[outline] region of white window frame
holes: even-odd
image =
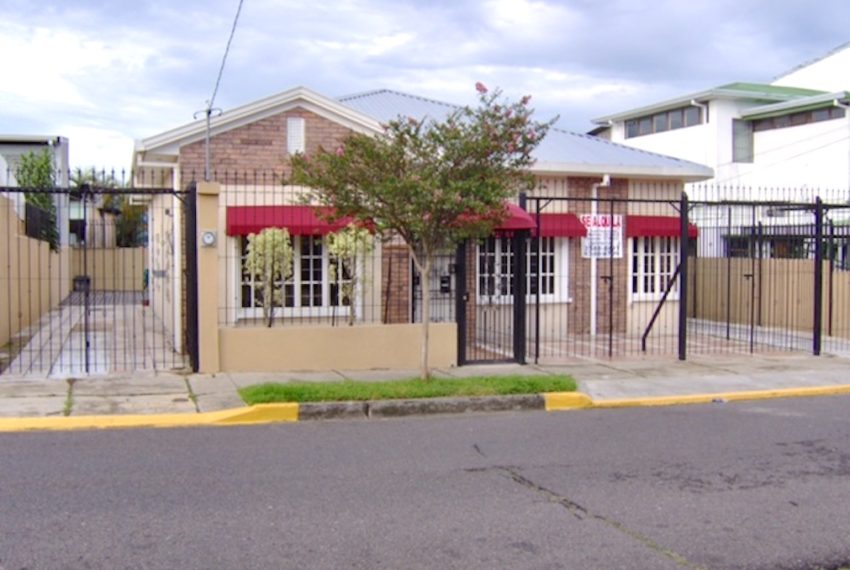
[[[337,305],[331,305],[331,288],[335,283],[330,282],[330,257],[325,236],[291,236],[293,248],[293,272],[285,287],[292,287],[293,306],[275,306],[275,316],[284,318],[303,317],[323,317],[340,316],[343,309],[347,315],[348,306],[342,303],[341,295]],[[310,238],[321,239],[321,305],[313,306],[302,304],[301,287],[306,283],[302,279],[302,269],[304,261],[303,245]],[[243,286],[250,285],[252,293],[250,297],[253,301],[253,289],[261,286],[256,280],[244,277],[242,269],[244,264],[243,243],[248,240],[246,235],[237,240],[237,254],[236,259],[238,264],[236,273],[237,283],[237,319],[263,319],[263,310],[262,306],[243,307]],[[357,319],[362,316],[358,300],[361,296],[361,288],[359,283],[354,293],[355,312]],[[284,291],[284,305],[286,302],[286,291]],[[363,262],[359,259],[358,264]],[[276,285],[281,286],[279,281]]]
[[[674,274],[679,261],[680,241],[678,237],[647,236],[629,238],[628,249],[629,253],[628,274],[629,293],[631,301],[651,301],[660,300],[666,289],[669,280]],[[666,299],[671,300],[679,300],[679,281],[677,280]]]
[[[287,151],[290,156],[299,153],[304,153],[306,148],[306,122],[304,118],[300,117],[287,117],[286,123],[287,131]]]
[[[508,237],[494,236],[479,243],[476,250],[475,262],[476,268],[476,300],[479,305],[492,304],[513,304],[512,283],[512,268],[513,262],[512,239]],[[546,294],[541,290],[539,298],[541,303],[569,302],[568,284],[569,280],[569,238],[551,237],[542,237],[541,242],[541,265],[547,266],[546,257],[551,261],[551,267],[546,267],[547,271],[537,274],[538,287],[542,287],[544,278],[550,277],[552,281],[552,290]],[[482,258],[483,248],[490,245],[495,245],[493,256],[493,275],[495,290],[493,294],[482,291]],[[531,292],[531,283],[535,277],[531,272],[531,265],[537,243],[533,237],[526,241],[527,245],[526,260],[526,302],[534,302],[537,298],[537,294]],[[545,252],[546,243],[551,244],[551,252]]]

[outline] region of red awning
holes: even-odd
[[[587,230],[576,215],[572,213],[540,213],[540,231],[542,237],[585,237],[587,234]]]
[[[536,228],[536,223],[530,214],[515,204],[511,203],[506,203],[507,215],[506,219],[502,221],[496,229],[496,231],[508,231],[531,230]]]
[[[246,235],[259,232],[268,227],[286,228],[291,235],[323,235],[334,232],[348,225],[351,219],[341,218],[331,222],[324,218],[331,212],[331,208],[302,205],[286,205],[284,206],[231,206],[227,208],[226,232],[228,236]]]
[[[656,216],[626,215],[626,237],[679,237],[681,233],[681,225],[680,218],[675,216]],[[693,224],[688,224],[688,238],[694,238],[698,237],[698,228]]]

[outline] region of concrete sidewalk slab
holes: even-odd
[[[249,372],[229,373],[225,373],[237,388],[258,384],[269,383],[280,383],[300,381],[309,382],[344,381],[346,378],[335,371],[323,372],[295,371],[282,371],[280,372],[267,372],[253,373]],[[223,374],[215,374],[216,378]]]
[[[177,394],[188,395],[188,390],[185,376],[166,373],[154,375],[119,376],[103,377],[104,376],[79,378],[73,381],[73,395],[78,396],[119,396],[162,395]]]
[[[157,414],[193,414],[198,413],[195,405],[185,392],[183,395],[169,394],[163,394],[96,396],[74,396],[71,416],[83,416]]]
[[[65,408],[66,396],[61,396],[10,397],[0,397],[0,417],[8,418],[23,417],[43,417],[62,416]]]
[[[47,397],[60,396],[64,398],[68,391],[69,384],[65,381],[51,380],[45,380],[41,382],[22,382],[17,380],[9,382],[0,380],[0,399],[26,397]]]

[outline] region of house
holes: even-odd
[[[280,183],[288,168],[287,157],[296,152],[314,153],[319,147],[335,148],[349,132],[380,134],[382,123],[400,116],[442,119],[457,108],[451,104],[385,89],[336,98],[298,87],[225,112],[210,120],[210,181],[217,184],[215,227],[205,227],[218,258],[215,321],[220,330],[220,368],[225,369],[273,369],[324,366],[337,367],[388,366],[374,360],[343,360],[341,354],[317,354],[314,346],[271,355],[256,333],[279,335],[296,331],[282,343],[300,346],[316,329],[333,328],[346,335],[342,314],[354,302],[360,336],[368,325],[405,326],[421,319],[420,290],[405,245],[393,240],[375,244],[374,252],[360,264],[365,276],[353,300],[340,295],[339,274],[327,249],[327,235],[340,227],[301,202],[301,189]],[[543,339],[551,347],[567,336],[632,335],[644,330],[677,265],[680,229],[677,205],[684,183],[711,178],[712,170],[698,164],[555,128],[535,151],[537,187],[527,197],[526,212],[515,204],[507,205],[509,217],[489,240],[469,245],[465,254],[450,252],[434,267],[432,321],[442,321],[448,334],[457,334],[456,322],[466,317],[466,339],[475,345],[478,357],[468,351],[466,360],[503,358],[510,353],[516,265],[511,238],[518,230],[529,230],[535,236],[525,245],[527,302],[533,305],[526,322],[538,346]],[[198,121],[137,141],[133,159],[134,169],[181,188],[204,177],[206,121]],[[182,276],[181,201],[161,196],[153,206],[170,213],[151,221],[149,257],[155,306],[167,307],[162,318],[178,331],[183,313]],[[270,226],[288,228],[295,253],[292,276],[283,283],[273,328],[262,327],[262,287],[243,267],[250,235]],[[225,342],[250,333],[251,342],[239,342],[239,350],[225,348]],[[675,291],[664,311],[675,312]],[[470,300],[465,309],[459,309],[458,298]],[[391,347],[383,357],[390,358],[399,350]],[[455,352],[447,360],[454,365],[459,359]],[[359,349],[358,356],[376,351]]]
[[[56,186],[67,188],[69,183],[69,143],[67,138],[59,136],[19,135],[0,135],[0,186],[17,186],[16,174],[21,157],[30,153],[39,153],[46,150],[50,155],[53,167]],[[69,214],[67,198],[58,194],[53,197],[56,205],[57,218],[56,222],[59,230],[59,242],[62,247],[69,244]],[[22,220],[26,217],[23,195],[15,194],[12,198],[15,202],[15,208]]]
[[[702,255],[755,255],[766,257],[807,257],[813,255],[814,220],[810,205],[817,196],[832,205],[846,204],[850,196],[850,84],[845,70],[850,62],[850,42],[816,60],[797,67],[768,84],[754,83],[731,83],[593,119],[597,126],[591,133],[632,147],[702,163],[714,169],[713,179],[686,187],[693,200],[717,201],[726,200],[759,203],[776,202],[785,203],[752,212],[743,207],[730,216],[716,208],[697,208],[692,215],[704,234],[700,244]],[[845,231],[850,212],[833,207],[830,217],[842,239],[849,237]],[[754,234],[762,232],[761,246],[754,245]],[[846,250],[846,242],[837,249]]]

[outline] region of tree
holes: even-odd
[[[40,229],[37,238],[47,241],[53,251],[59,251],[59,233],[57,225],[57,215],[56,208],[51,191],[55,186],[54,167],[50,153],[46,149],[39,153],[30,152],[22,156],[16,170],[15,176],[19,187],[25,189],[25,198],[26,202],[44,212],[46,216],[45,222]]]
[[[283,282],[292,275],[293,259],[293,251],[288,230],[279,228],[266,228],[258,234],[249,234],[248,239],[247,254],[245,262],[245,268],[252,278],[262,282],[262,296],[260,303],[263,309],[263,315],[268,327],[272,327],[274,315],[274,307],[282,305],[283,297],[282,293]],[[275,286],[279,281],[281,286]]]
[[[346,228],[328,236],[328,251],[332,260],[330,271],[331,280],[337,282],[341,300],[347,301],[349,310],[348,321],[349,326],[353,326],[355,318],[355,293],[358,285],[362,278],[359,274],[357,263],[370,253],[373,248],[373,239],[369,231],[350,223]]]
[[[71,178],[71,186],[78,191],[75,195],[80,196],[83,189],[96,190],[100,195],[98,210],[102,213],[110,213],[116,215],[115,222],[116,246],[121,247],[136,247],[142,244],[146,223],[144,206],[131,204],[128,194],[129,190],[126,183],[118,180],[113,172],[99,171],[93,168],[84,170],[76,168]]]
[[[442,121],[400,117],[386,125],[383,132],[375,136],[352,132],[334,151],[320,148],[314,156],[296,155],[292,157],[292,183],[309,187],[307,198],[315,203],[332,207],[336,217],[349,216],[362,223],[371,224],[379,235],[401,237],[408,246],[414,263],[421,277],[423,300],[421,377],[429,377],[428,355],[430,302],[429,282],[434,256],[468,238],[484,238],[506,216],[505,201],[519,191],[533,187],[533,178],[528,168],[533,162],[531,154],[555,120],[545,123],[532,122],[528,96],[515,103],[503,102],[499,89],[492,92],[478,82],[479,106],[459,108]]]

